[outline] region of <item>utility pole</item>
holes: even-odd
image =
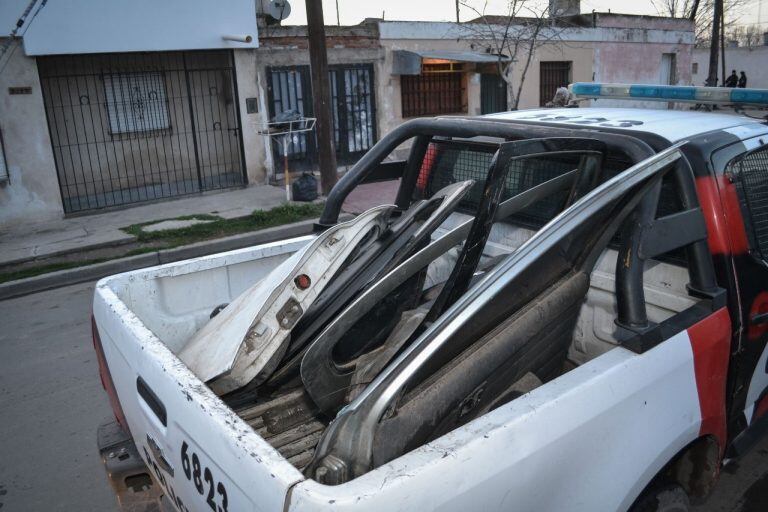
[[[720,36],[720,30],[723,4],[723,0],[714,0],[714,14],[712,24],[712,33],[710,45],[710,54],[708,74],[706,82],[706,86],[716,86],[718,79],[718,63]]]
[[[460,23],[459,8],[460,10],[460,0],[456,0],[455,2],[456,16],[456,22],[459,23]]]
[[[337,171],[335,147],[332,131],[332,120],[330,87],[328,69],[325,32],[322,4],[322,0],[306,0],[306,6],[311,78],[313,101],[314,116],[317,120],[315,125],[317,141],[322,193],[327,196],[337,180]]]
[[[726,50],[725,31],[725,16],[724,5],[721,5],[720,32],[720,49],[721,61],[722,81],[721,85],[724,85],[725,80],[728,75],[726,73],[726,63],[725,54]],[[723,4],[723,0],[719,1]]]
[[[338,26],[340,26],[340,17],[338,0],[336,0],[335,5],[336,9],[337,25]]]

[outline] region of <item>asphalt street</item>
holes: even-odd
[[[118,509],[96,450],[96,427],[102,420],[112,415],[107,398],[101,387],[90,332],[90,308],[93,285],[81,284],[0,302],[0,468],[0,512],[33,511],[88,511],[109,512]],[[765,512],[768,508],[768,439],[764,439],[760,445],[742,460],[725,468],[715,491],[706,503],[695,508],[695,512]]]
[[[102,388],[90,332],[90,316],[93,285],[82,284],[0,302],[0,470],[0,512],[65,511],[110,512],[118,509],[96,449],[96,428],[102,420],[113,415],[107,397]]]

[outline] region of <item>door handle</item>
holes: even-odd
[[[156,394],[152,391],[142,377],[137,377],[137,391],[140,396],[164,427],[167,427],[167,412],[164,405]]]
[[[162,450],[154,439],[147,433],[147,443],[159,467],[166,471],[172,478],[174,475],[174,468],[168,461],[165,457]]]

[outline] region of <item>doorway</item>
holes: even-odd
[[[483,73],[481,76],[481,115],[507,111],[508,107],[507,98],[507,84],[498,73],[491,74],[489,73]]]

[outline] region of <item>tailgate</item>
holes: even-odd
[[[98,283],[94,298],[94,315],[111,375],[132,436],[142,457],[178,509],[184,511],[203,511],[282,510],[288,489],[303,478],[302,474],[260,437],[200,381],[127,307],[109,287],[107,278]]]

